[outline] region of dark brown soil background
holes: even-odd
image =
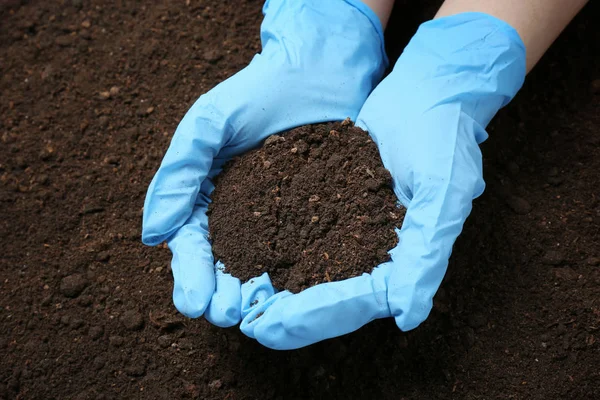
[[[223,262],[227,271],[244,282],[267,271],[275,287],[296,292],[323,282],[341,280],[371,272],[376,266],[390,259],[388,252],[397,244],[396,226],[401,227],[405,209],[396,207],[397,199],[393,192],[391,175],[383,166],[377,147],[368,134],[348,121],[305,126],[291,130],[282,136],[276,135],[267,138],[263,147],[250,152],[229,162],[216,180],[209,211],[210,230],[215,258]]]
[[[435,310],[425,324],[409,334],[400,334],[391,320],[378,321],[351,335],[290,353],[269,351],[235,329],[217,329],[203,320],[188,320],[175,313],[171,300],[170,254],[167,249],[145,248],[140,242],[141,212],[145,192],[180,119],[199,95],[244,66],[258,49],[262,1],[109,1],[105,0],[31,1],[0,1],[0,369],[0,398],[41,399],[201,398],[206,399],[361,398],[414,399],[591,399],[600,394],[600,190],[600,102],[599,1],[591,1],[532,73],[521,93],[490,125],[490,139],[484,146],[487,193],[478,201],[456,246],[447,277],[435,300]],[[401,0],[390,33],[390,52],[395,55],[422,19],[433,16],[434,4]]]

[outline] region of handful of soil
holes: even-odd
[[[405,211],[397,207],[390,173],[384,168],[376,145],[367,133],[347,120],[343,122],[304,126],[291,130],[282,136],[274,135],[268,138],[262,147],[230,161],[216,180],[209,211],[209,225],[215,259],[223,262],[228,272],[244,281],[268,272],[275,287],[296,292],[323,282],[347,279],[368,272],[381,263],[389,260],[388,251],[398,243],[394,228],[401,226]]]

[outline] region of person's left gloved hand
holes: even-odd
[[[288,292],[277,293],[248,314],[242,321],[241,328],[245,334],[274,349],[292,349],[351,332],[376,318],[393,317],[403,332],[415,328],[426,319],[432,307],[432,300],[444,276],[453,245],[471,209],[473,199],[483,193],[482,156],[478,145],[488,137],[484,129],[497,111],[511,100],[521,86],[525,75],[525,48],[516,31],[504,22],[485,14],[465,13],[428,22],[422,25],[399,59],[393,71],[370,95],[358,116],[357,125],[368,131],[378,145],[384,165],[392,174],[395,192],[407,211],[399,237],[399,244],[390,252],[392,260],[375,268],[372,273],[343,281],[320,284],[293,295]]]
[[[178,310],[186,316],[194,318],[203,315],[212,323],[223,328],[237,324],[244,315],[274,293],[268,275],[263,275],[241,286],[240,280],[223,272],[223,265],[214,262],[208,235],[208,218],[206,213],[214,185],[212,181],[228,160],[257,146],[269,136],[301,125],[354,118],[369,94],[382,76],[387,64],[383,43],[383,31],[378,17],[360,0],[266,0],[263,10],[265,17],[261,26],[262,53],[256,55],[248,66],[198,99],[181,121],[161,165],[149,186],[144,208],[142,242],[154,246],[166,240],[174,256],[171,264],[174,278],[173,301]]]

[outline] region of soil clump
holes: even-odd
[[[401,227],[405,209],[396,207],[397,200],[393,192],[391,175],[383,166],[377,147],[366,131],[352,125],[349,119],[340,123],[330,123],[298,127],[281,136],[273,135],[266,139],[263,147],[245,154],[230,161],[216,180],[209,211],[209,223],[215,259],[223,262],[228,272],[244,281],[268,271],[276,288],[298,292],[307,287],[324,282],[341,280],[359,275],[390,259],[388,252],[398,243],[394,227]]]

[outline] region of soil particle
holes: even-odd
[[[85,276],[81,274],[73,274],[62,279],[60,286],[60,291],[64,296],[72,298],[77,297],[85,288],[89,284]]]
[[[56,44],[62,47],[68,47],[74,44],[76,37],[71,35],[64,35],[56,38],[55,41]]]
[[[270,146],[275,144],[279,142],[285,141],[285,138],[279,135],[271,135],[266,139],[264,143],[264,147]]]
[[[160,347],[165,348],[166,348],[170,347],[173,342],[173,340],[170,335],[161,335],[163,336],[159,336],[157,340]]]
[[[462,332],[461,337],[463,344],[465,348],[470,349],[475,344],[476,338],[475,332],[473,328],[469,327],[465,327]]]
[[[102,337],[104,333],[104,328],[100,326],[94,326],[90,328],[88,332],[89,337],[93,340],[96,340]]]
[[[591,266],[595,266],[600,265],[600,258],[598,257],[589,257],[586,262],[587,264]]]
[[[596,79],[591,82],[590,87],[593,93],[596,94],[600,93],[600,79]]]
[[[396,200],[391,187],[391,176],[381,163],[377,147],[366,132],[349,124],[331,123],[293,129],[283,136],[273,135],[266,139],[263,147],[240,157],[227,164],[222,174],[218,176],[212,202],[209,208],[211,235],[216,259],[223,261],[228,271],[245,281],[267,270],[276,287],[298,292],[305,288],[319,283],[345,279],[368,272],[381,263],[389,260],[388,250],[395,246],[397,239],[394,228],[401,226],[404,210],[396,207]],[[270,169],[263,169],[266,159],[269,163]]]
[[[110,258],[110,253],[107,251],[102,251],[96,254],[96,260],[102,262],[107,262]]]
[[[209,383],[208,386],[211,390],[216,390],[221,389],[221,388],[223,385],[222,381],[220,379],[216,379]]]
[[[47,295],[41,300],[40,305],[46,307],[50,305],[52,301],[53,297],[53,294],[51,293]]]
[[[93,370],[98,371],[102,369],[105,366],[106,362],[105,358],[101,356],[98,356],[94,358],[92,365]]]
[[[125,373],[130,376],[137,377],[142,376],[145,374],[146,370],[146,365],[144,361],[134,361],[128,366],[124,369]]]
[[[133,331],[141,329],[144,325],[144,318],[142,314],[134,310],[129,310],[122,315],[120,319],[124,327],[128,330]]]
[[[558,268],[554,268],[553,267],[552,272],[557,280],[575,280],[577,279],[579,275],[571,268],[567,267],[560,267]]]
[[[192,340],[188,338],[181,338],[177,343],[177,347],[181,350],[188,351],[193,349],[194,348],[194,344]]]
[[[84,321],[81,319],[77,318],[70,321],[69,325],[72,330],[76,330],[84,326]]]
[[[94,298],[92,295],[82,295],[84,296],[80,296],[78,300],[78,304],[83,307],[88,307],[93,304]]]
[[[542,259],[542,263],[546,265],[555,265],[553,266],[559,265],[563,263],[565,259],[564,253],[562,251],[556,250],[548,250],[544,255]]]
[[[84,39],[89,41],[90,40],[92,39],[92,36],[89,30],[85,29],[81,29],[78,33],[79,36]]]
[[[529,202],[521,197],[515,195],[511,195],[506,198],[507,205],[516,213],[522,215],[528,214],[532,208]]]
[[[212,64],[216,63],[223,58],[223,56],[219,51],[215,50],[209,50],[204,52],[202,58],[206,61]]]
[[[486,325],[487,321],[486,322],[486,317],[481,313],[476,313],[469,315],[468,320],[468,322],[469,326],[475,329],[480,328]]]
[[[116,335],[114,335],[109,337],[109,344],[114,347],[121,347],[124,343],[124,338],[120,336]]]

